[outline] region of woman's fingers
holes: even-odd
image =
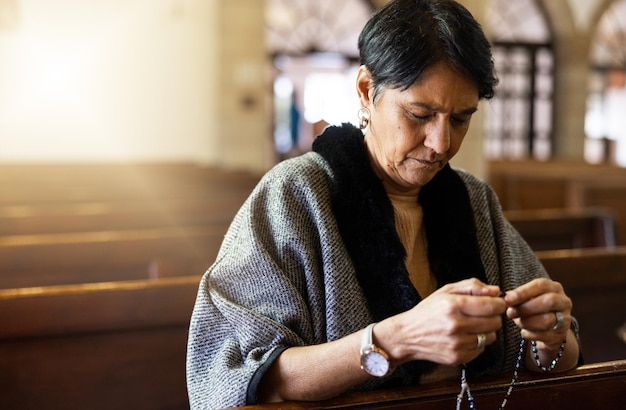
[[[558,294],[565,295],[561,284],[546,278],[542,278],[540,279],[536,279],[507,292],[504,298],[508,306],[515,307],[526,303],[540,296],[548,294]]]
[[[498,286],[488,285],[475,278],[471,278],[458,282],[448,284],[439,289],[437,292],[449,293],[474,296],[497,296],[501,290]]]

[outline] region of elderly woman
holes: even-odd
[[[358,112],[361,129],[348,125],[327,128],[314,142],[312,152],[279,164],[266,174],[235,217],[216,260],[203,276],[191,322],[188,346],[187,379],[191,408],[211,408],[286,400],[319,400],[351,391],[395,385],[514,372],[520,367],[536,371],[567,370],[578,363],[579,351],[571,302],[560,284],[551,280],[525,242],[504,218],[494,192],[484,182],[448,164],[459,150],[480,100],[493,97],[496,82],[489,43],[468,10],[451,0],[393,0],[372,16],[358,38],[362,63],[355,82],[362,109]],[[521,340],[533,341],[523,354]]]

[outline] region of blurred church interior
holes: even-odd
[[[313,139],[329,124],[357,123],[355,76],[358,65],[357,36],[370,15],[387,0],[0,0],[0,381],[0,408],[31,409],[186,409],[185,358],[189,319],[202,273],[214,260],[230,222],[263,173],[279,162],[310,150]],[[460,152],[451,162],[490,182],[512,224],[523,235],[551,275],[561,281],[573,299],[587,363],[611,363],[595,370],[603,381],[615,376],[621,387],[606,384],[601,397],[622,393],[626,375],[626,71],[626,0],[460,0],[476,17],[491,40],[499,83],[494,100],[481,103]]]
[[[125,162],[190,162],[263,172],[282,158],[309,149],[312,138],[323,124],[357,121],[353,78],[358,62],[356,38],[367,17],[385,0],[142,0],[97,2],[76,0],[0,0],[0,163]],[[493,43],[500,82],[497,98],[483,107],[457,163],[484,176],[486,159],[567,159],[626,165],[625,86],[626,1],[620,0],[467,0],[462,2],[477,16]]]

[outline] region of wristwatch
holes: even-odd
[[[361,368],[369,374],[376,377],[383,377],[390,373],[391,369],[391,365],[389,359],[389,355],[382,349],[376,346],[373,342],[372,331],[376,323],[372,323],[366,327],[362,335],[360,352],[361,356]]]

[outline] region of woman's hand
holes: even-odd
[[[390,355],[394,366],[413,360],[429,360],[440,364],[453,365],[469,362],[483,352],[485,346],[496,341],[496,333],[502,326],[502,317],[507,307],[503,299],[498,297],[500,290],[497,286],[486,285],[475,278],[447,285],[436,291],[410,310],[379,323],[374,330],[379,334],[378,342]]]
[[[543,366],[555,359],[563,342],[566,342],[563,357],[560,362],[559,370],[566,370],[576,365],[579,349],[576,339],[570,330],[572,303],[571,299],[566,295],[561,284],[546,278],[536,279],[508,292],[504,298],[509,307],[506,312],[508,317],[512,319],[521,330],[521,334],[525,339],[537,342],[538,357]],[[530,348],[527,360],[530,369],[538,369]]]
[[[540,341],[550,349],[558,349],[560,345],[566,338],[571,321],[571,315],[572,303],[565,293],[560,283],[547,279],[536,279],[507,293],[504,299],[508,306],[507,316],[515,321],[518,327],[520,327],[522,336],[526,339]],[[562,320],[557,321],[557,313],[561,314]]]

